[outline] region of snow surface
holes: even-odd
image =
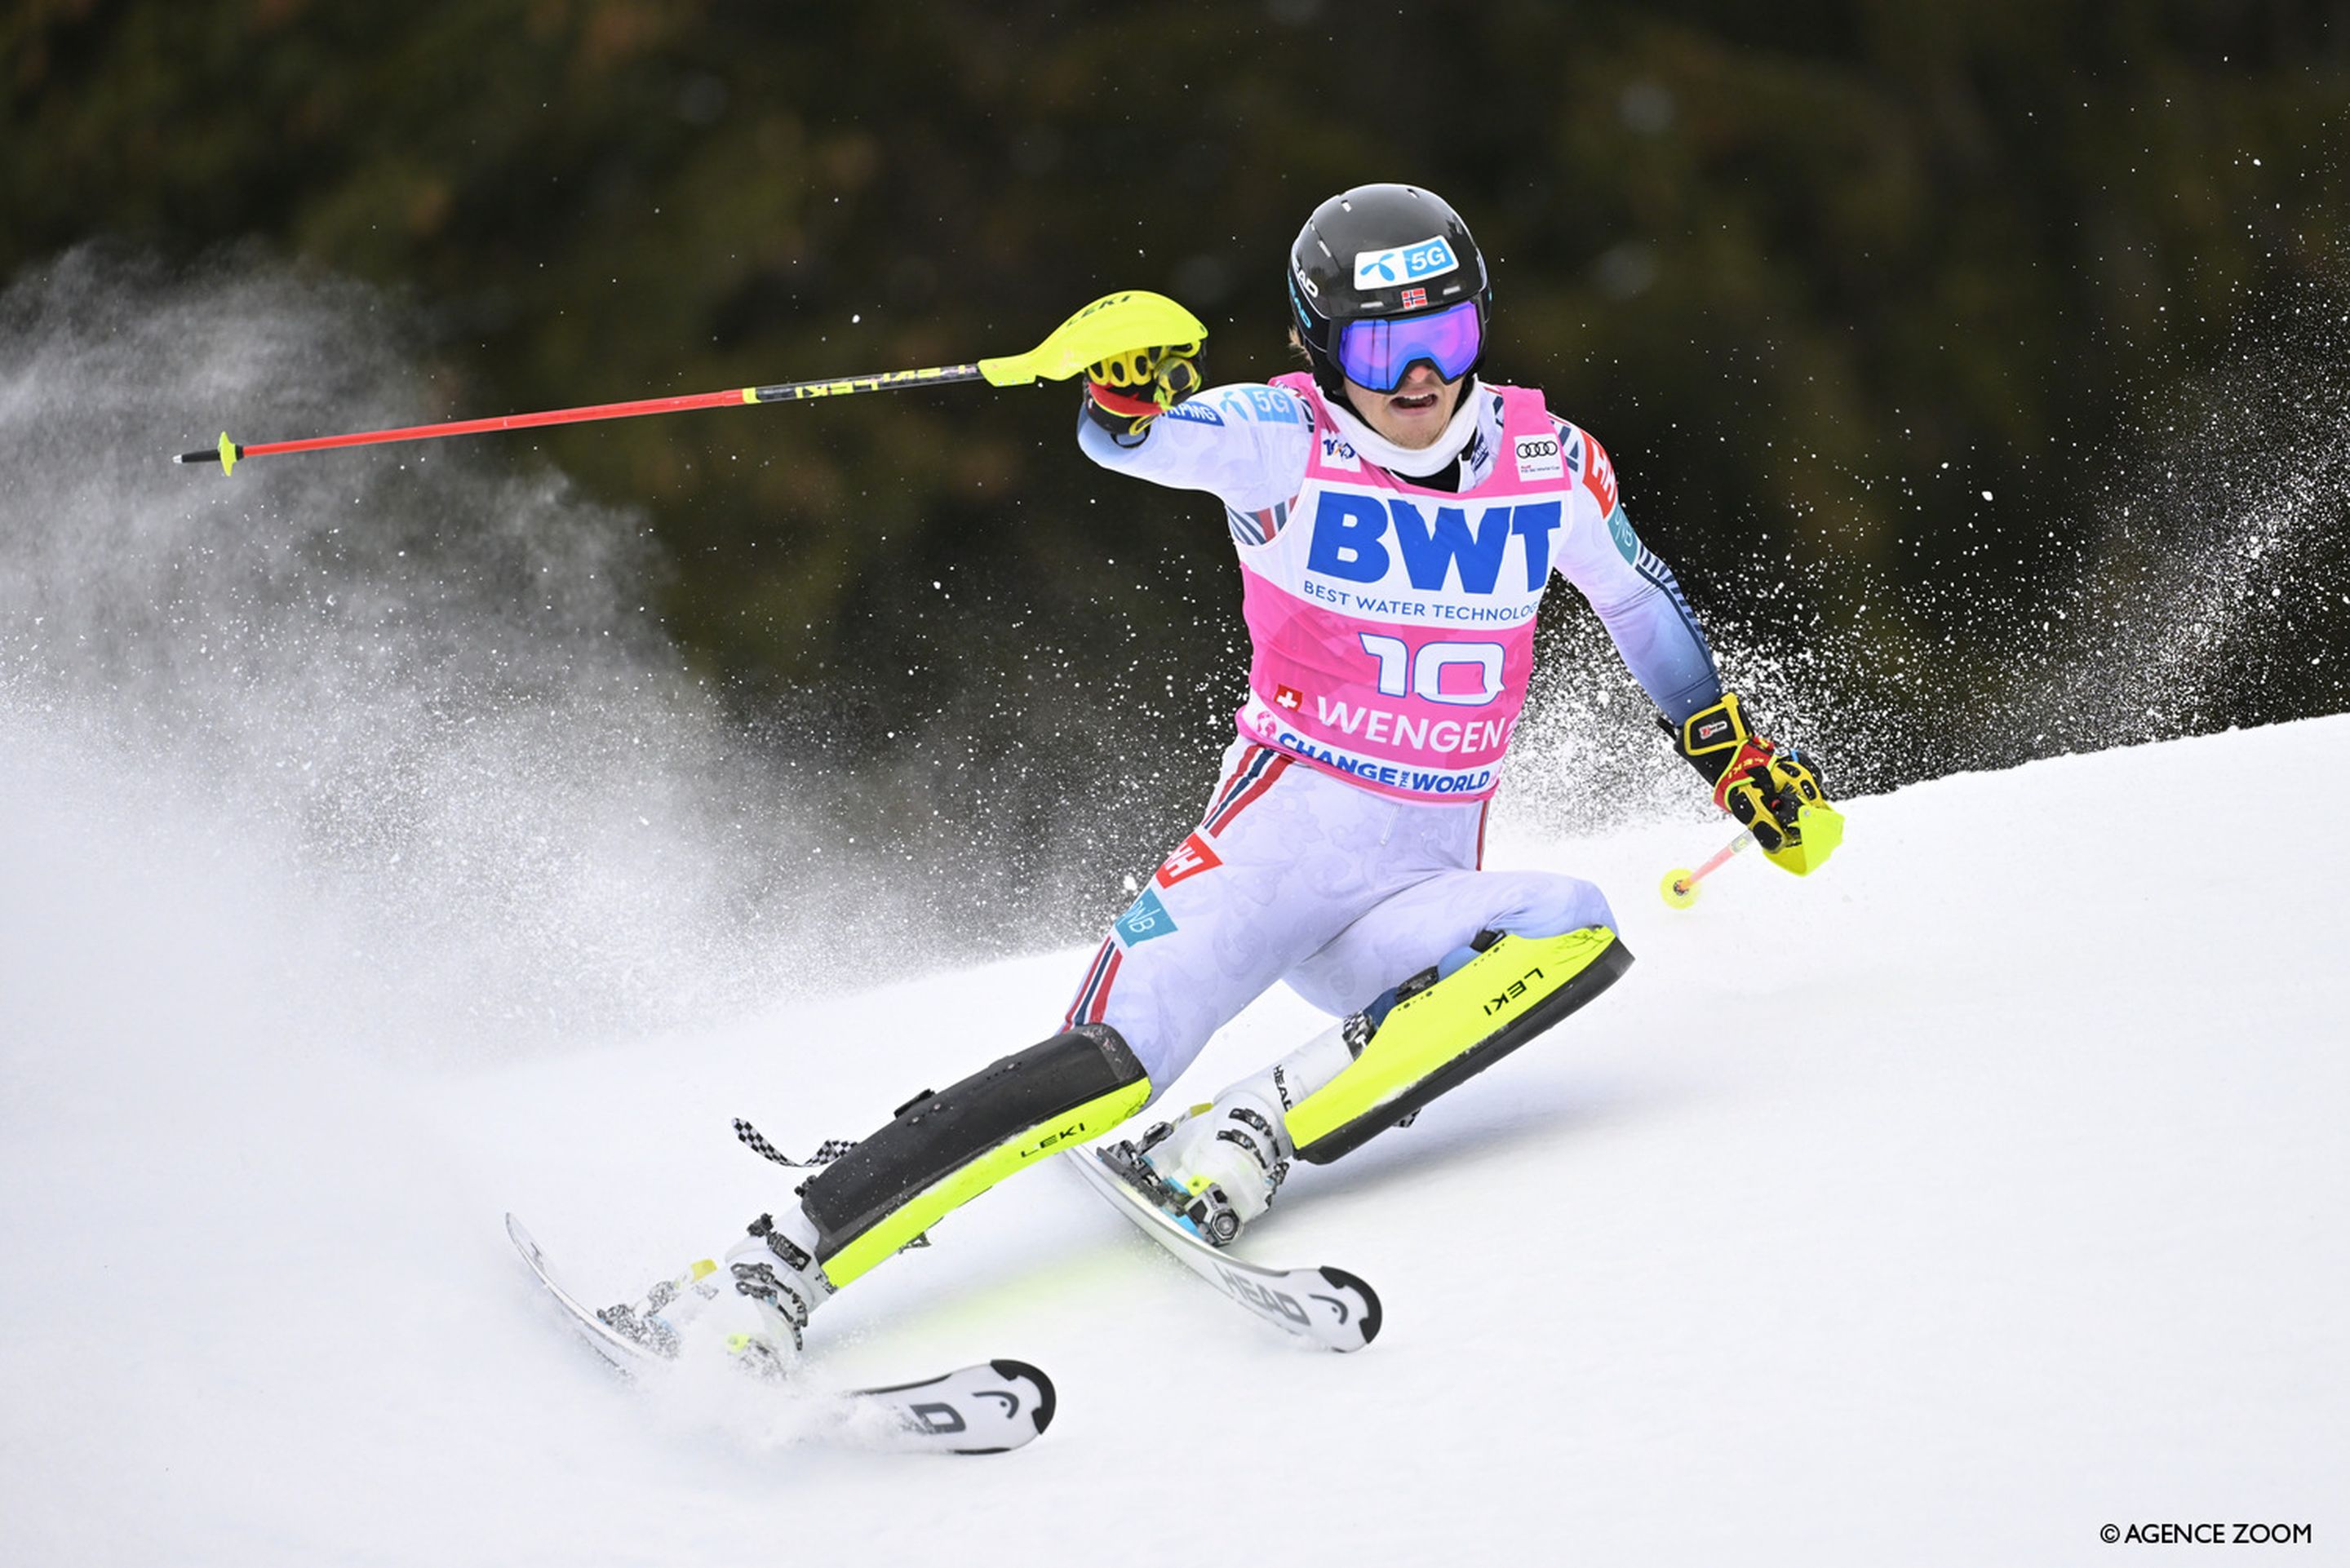
[[[1030,1175],[965,1210],[818,1316],[806,1376],[827,1385],[900,1378],[994,1355],[1035,1360],[1059,1383],[1059,1421],[1025,1452],[974,1461],[888,1458],[795,1446],[789,1402],[708,1376],[647,1391],[620,1386],[544,1311],[500,1227],[512,1208],[583,1288],[616,1297],[729,1238],[789,1188],[728,1135],[739,1113],[788,1145],[867,1131],[896,1103],[1046,1033],[1086,956],[1077,949],[803,997],[752,1016],[484,1056],[400,1001],[352,923],[365,898],[286,877],[242,835],[73,737],[16,716],[0,769],[0,1559],[26,1563],[2110,1563],[2106,1522],[2236,1520],[2313,1524],[2293,1562],[2345,1561],[2347,1090],[2337,892],[2350,874],[2336,785],[2350,769],[2350,716],[1959,775],[1850,804],[1846,846],[1808,882],[1742,857],[1677,914],[1653,890],[1721,836],[1681,822],[1578,843],[1496,842],[1491,862],[1572,868],[1609,888],[1638,967],[1555,1033],[1336,1168],[1302,1168],[1245,1251],[1360,1272],[1386,1298],[1383,1338],[1350,1358],[1307,1352],[1214,1297],[1064,1172]],[[1179,1093],[1201,1096],[1294,1043],[1315,1018],[1277,992],[1217,1040]]]

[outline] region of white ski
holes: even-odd
[[[789,1391],[820,1418],[813,1425],[816,1436],[845,1445],[891,1451],[975,1454],[998,1453],[1030,1443],[1048,1427],[1056,1409],[1054,1386],[1040,1369],[1018,1360],[997,1359],[920,1382],[844,1392]],[[525,1261],[569,1323],[604,1360],[629,1377],[658,1373],[670,1363],[612,1330],[556,1278],[542,1250],[515,1217],[506,1215],[506,1231]]]
[[[1210,1244],[1118,1172],[1097,1147],[1069,1150],[1070,1166],[1086,1182],[1112,1201],[1138,1227],[1192,1271],[1244,1308],[1289,1333],[1325,1348],[1343,1352],[1361,1349],[1377,1336],[1382,1323],[1381,1305],[1372,1287],[1357,1276],[1334,1267],[1276,1269],[1253,1263]]]

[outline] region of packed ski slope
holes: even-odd
[[[1083,955],[1055,951],[958,973],[862,976],[760,1015],[481,1064],[387,1005],[349,905],[275,880],[221,825],[178,815],[66,739],[17,730],[0,781],[0,1538],[8,1562],[126,1564],[807,1563],[2106,1563],[2102,1525],[2169,1520],[2311,1523],[2316,1561],[2340,1552],[2350,1389],[2339,1311],[2350,1293],[2340,898],[2350,867],[2334,784],[2350,769],[2350,717],[1949,777],[1850,805],[1846,849],[1808,883],[1742,858],[1676,915],[1654,885],[1720,841],[1684,822],[1586,842],[1496,842],[1491,861],[1574,868],[1609,888],[1639,964],[1623,984],[1548,1038],[1338,1167],[1301,1169],[1245,1250],[1360,1272],[1387,1300],[1383,1337],[1350,1357],[1305,1352],[1205,1291],[1063,1170],[1045,1170],[992,1194],[825,1310],[805,1376],[835,1386],[1012,1355],[1046,1366],[1062,1395],[1057,1424],[1023,1453],[972,1461],[886,1458],[795,1445],[790,1403],[711,1375],[648,1392],[619,1386],[542,1310],[501,1229],[512,1208],[577,1279],[616,1296],[729,1237],[788,1189],[728,1136],[738,1113],[788,1144],[863,1132],[894,1104],[1047,1028]],[[1179,1093],[1206,1092],[1313,1025],[1301,1003],[1275,994],[1220,1038]]]

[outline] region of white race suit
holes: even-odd
[[[1592,605],[1638,680],[1675,724],[1721,697],[1711,654],[1670,573],[1626,523],[1607,455],[1585,431],[1548,414],[1538,393],[1471,381],[1448,432],[1429,451],[1400,452],[1300,376],[1213,389],[1151,421],[1138,440],[1080,422],[1080,446],[1104,468],[1219,497],[1241,562],[1253,653],[1250,693],[1203,816],[1175,846],[1095,952],[1063,1023],[1107,1023],[1126,1039],[1160,1093],[1190,1065],[1214,1031],[1279,980],[1333,1015],[1349,1012],[1490,929],[1538,938],[1614,921],[1598,888],[1571,875],[1481,870],[1486,811],[1525,692],[1535,607],[1554,576],[1566,577]]]

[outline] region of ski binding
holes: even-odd
[[[1039,1368],[1009,1358],[966,1366],[939,1376],[908,1384],[841,1392],[792,1392],[809,1404],[819,1418],[813,1426],[816,1435],[849,1446],[893,1451],[972,1454],[998,1453],[1024,1446],[1047,1429],[1057,1403],[1054,1385]],[[600,1357],[628,1378],[658,1374],[670,1365],[664,1357],[612,1329],[556,1277],[542,1250],[515,1215],[506,1215],[507,1233],[532,1272],[574,1328]]]
[[[1352,1273],[1332,1267],[1278,1269],[1250,1262],[1209,1243],[1183,1220],[1160,1205],[1116,1158],[1111,1147],[1071,1149],[1066,1157],[1079,1176],[1184,1265],[1253,1314],[1309,1343],[1338,1352],[1359,1350],[1375,1339],[1383,1323],[1379,1300],[1368,1283]]]

